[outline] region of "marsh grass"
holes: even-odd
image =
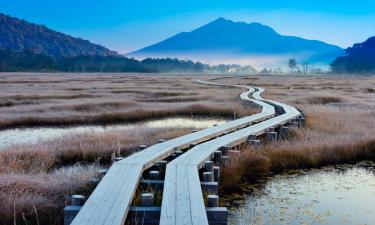
[[[21,174],[17,173],[0,174],[0,212],[1,224],[61,224],[62,220],[61,208],[67,203],[71,194],[78,193],[87,194],[85,185],[90,178],[94,176],[98,168],[95,166],[81,166],[77,165],[69,168],[62,168],[54,171],[48,174],[44,173],[40,173],[32,175]]]
[[[0,127],[54,125],[127,122],[181,115],[187,116],[196,115],[236,118],[255,113],[259,111],[240,102],[238,97],[242,90],[230,88],[209,87],[192,83],[196,76],[186,75],[72,74],[0,74]],[[233,78],[222,81],[227,83],[244,84],[266,87],[265,97],[297,106],[307,113],[307,127],[294,132],[285,140],[265,145],[262,149],[255,151],[251,148],[245,149],[240,157],[234,159],[223,169],[220,187],[221,194],[238,191],[241,183],[261,180],[274,173],[293,168],[310,168],[333,164],[353,162],[364,159],[374,159],[375,103],[371,90],[375,85],[375,81],[370,78],[269,76],[250,77],[244,78]],[[69,200],[68,196],[73,193],[89,194],[90,190],[85,184],[100,166],[108,167],[113,156],[127,156],[135,152],[140,144],[152,145],[159,139],[169,139],[189,133],[191,129],[164,128],[146,129],[139,127],[133,130],[65,136],[58,139],[31,145],[16,145],[0,150],[0,224],[44,224],[57,225],[62,224],[62,208]]]
[[[222,171],[220,190],[223,195],[240,191],[242,182],[256,183],[266,179],[271,175],[294,169],[320,168],[324,166],[350,163],[356,163],[363,160],[375,160],[375,100],[368,94],[361,92],[347,92],[347,87],[359,90],[375,81],[365,79],[337,78],[337,82],[321,82],[325,80],[333,80],[334,78],[314,77],[305,82],[314,88],[308,92],[300,88],[296,89],[294,84],[298,84],[298,78],[284,78],[281,83],[278,77],[274,77],[274,81],[268,81],[276,87],[265,93],[266,96],[301,108],[307,114],[306,127],[291,130],[291,135],[284,140],[266,144],[259,149],[246,148],[241,155],[234,159]],[[332,85],[329,90],[326,85]]]
[[[0,74],[0,115],[0,129],[24,126],[53,126],[87,124],[102,124],[139,121],[172,116],[224,116],[230,118],[243,116],[257,111],[253,108],[238,103],[238,96],[241,90],[237,89],[208,87],[193,83],[191,76],[184,75],[174,76],[152,75],[156,78],[150,78],[150,75],[124,75],[108,74],[104,76],[99,74],[42,74],[6,74]],[[228,108],[228,104],[233,105]]]

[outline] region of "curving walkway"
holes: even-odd
[[[208,225],[208,220],[202,192],[198,169],[201,168],[204,161],[212,159],[214,152],[218,150],[223,146],[233,146],[247,141],[251,137],[260,135],[268,131],[269,128],[284,124],[296,118],[300,115],[299,111],[293,107],[279,102],[263,99],[260,94],[264,90],[258,87],[258,91],[253,93],[254,101],[262,107],[262,113],[269,110],[275,106],[282,108],[284,113],[264,121],[201,144],[193,148],[171,162],[167,165],[161,212],[160,225]],[[225,86],[225,84],[218,84],[211,82],[198,80],[197,82],[204,84]],[[232,86],[242,87],[244,86],[233,85]]]
[[[217,138],[215,140],[223,140],[220,136],[243,129],[249,126],[254,122],[259,122],[271,118],[275,115],[275,108],[259,99],[250,99],[248,96],[253,93],[260,95],[263,89],[255,89],[251,87],[247,87],[248,90],[241,95],[241,99],[261,106],[262,110],[260,113],[235,120],[229,122],[221,125],[209,128],[151,146],[120,161],[113,164],[107,173],[83,206],[71,224],[74,225],[122,225],[125,221],[137,187],[140,181],[143,172],[160,161],[171,155],[176,151],[189,148],[193,144],[198,144]],[[195,182],[191,182],[192,187],[191,191],[201,193],[200,187],[195,186]],[[162,213],[169,215],[171,211],[165,211],[167,200],[163,201]],[[207,157],[211,150],[205,152],[199,157],[194,157],[195,160]],[[170,177],[178,173],[167,172],[168,181],[170,181]],[[198,214],[198,210],[192,214],[191,210],[183,215],[193,215]],[[203,199],[200,199],[196,204],[201,208]],[[184,224],[182,223],[170,223],[167,215],[168,222],[164,224]],[[197,172],[197,166],[195,166],[191,173]],[[165,190],[167,194],[166,196],[171,196],[169,190]],[[173,212],[177,212],[179,208],[175,207]],[[180,216],[172,216],[172,218],[180,218]],[[231,85],[242,88],[245,86]],[[193,224],[205,224],[203,223],[190,223]],[[204,218],[198,221],[206,221]],[[204,83],[202,80],[197,82]],[[194,204],[196,202],[189,202]]]

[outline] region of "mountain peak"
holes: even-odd
[[[220,17],[216,19],[209,23],[224,23],[226,22],[235,23],[231,20],[227,19],[223,17]]]
[[[276,33],[271,27],[267,26],[257,22],[245,23],[247,22],[236,22],[232,20],[224,18],[225,17],[220,17],[215,20],[212,21],[204,26],[202,27],[209,26],[217,26],[224,27],[228,26],[233,27],[239,27],[243,29],[261,29]]]
[[[144,58],[145,57],[189,57],[195,59],[200,60],[206,56],[212,58],[219,57],[228,59],[239,58],[249,58],[255,55],[264,56],[269,58],[294,57],[298,60],[308,61],[312,62],[315,61],[326,62],[342,53],[342,49],[336,46],[327,44],[319,41],[312,41],[301,38],[290,36],[283,36],[270,27],[256,22],[251,23],[237,22],[220,17],[190,32],[181,33],[165,40],[137,51],[129,54],[131,56]]]

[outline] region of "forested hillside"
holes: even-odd
[[[28,49],[41,54],[56,57],[72,57],[80,55],[100,55],[104,56],[117,55],[117,53],[99,45],[91,43],[90,41],[77,38],[58,32],[57,32],[42,25],[33,24],[26,21],[5,15],[0,13],[0,49],[9,49],[17,51],[22,51]]]

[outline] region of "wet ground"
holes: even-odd
[[[375,224],[375,164],[371,162],[363,162],[356,165],[349,165],[326,167],[321,169],[293,171],[275,176],[265,183],[262,188],[253,188],[252,194],[248,195],[243,200],[237,200],[238,206],[230,210],[229,224],[233,225],[270,224],[288,224],[292,225],[315,224],[345,225],[364,224]]]
[[[182,128],[186,128],[203,129],[217,124],[221,124],[226,121],[223,119],[201,118],[200,117],[194,118],[176,117],[178,118],[167,118],[147,121],[147,122],[134,123],[130,124],[104,125],[95,125],[73,126],[50,127],[17,128],[0,131],[0,149],[15,144],[34,144],[40,141],[46,141],[66,135],[93,132],[104,132],[108,131],[132,129],[139,127],[146,128],[163,128],[167,127]]]

